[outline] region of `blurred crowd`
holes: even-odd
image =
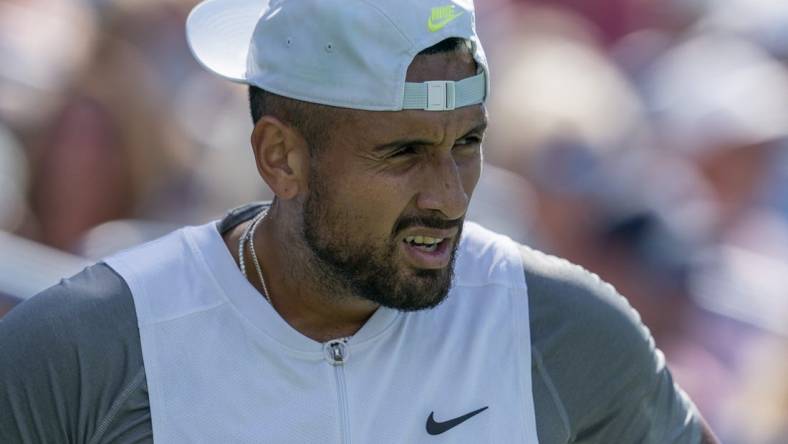
[[[478,26],[492,68],[490,128],[485,145],[485,170],[468,216],[525,243],[579,263],[613,284],[640,312],[682,387],[691,395],[725,443],[785,444],[788,433],[788,2],[784,0],[477,0]],[[211,77],[191,58],[183,32],[184,19],[197,0],[0,0],[0,231],[91,260],[160,235],[182,225],[206,222],[243,203],[272,197],[256,173],[248,140],[251,129],[245,88]],[[0,268],[15,259],[0,248]],[[15,295],[0,287],[0,305]]]

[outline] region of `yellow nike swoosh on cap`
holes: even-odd
[[[432,8],[430,17],[427,24],[428,28],[430,32],[436,32],[440,30],[463,14],[463,11],[456,13],[454,9],[455,5],[448,5],[446,6]]]

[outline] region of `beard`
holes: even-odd
[[[417,311],[436,307],[447,298],[453,280],[454,264],[462,227],[463,219],[449,220],[432,216],[401,217],[395,224],[388,238],[377,241],[369,239],[351,239],[354,223],[360,223],[350,213],[336,207],[327,192],[325,184],[313,171],[310,178],[311,191],[304,203],[302,214],[301,235],[311,253],[314,272],[324,291],[336,294],[348,294],[354,297],[365,299],[386,307],[403,311]],[[442,229],[458,227],[448,266],[442,269],[417,269],[404,264],[398,258],[399,241],[395,238],[402,230],[415,226]]]

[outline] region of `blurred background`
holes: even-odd
[[[478,27],[490,60],[493,88],[489,108],[491,125],[485,145],[485,169],[469,217],[535,247],[579,263],[615,285],[639,311],[664,352],[678,382],[691,395],[725,443],[785,444],[788,434],[788,0],[477,0]],[[245,88],[219,80],[200,69],[187,50],[183,23],[195,0],[0,0],[0,316],[18,302],[110,253],[159,236],[182,225],[207,222],[239,204],[272,197],[256,173],[248,141],[251,128]]]

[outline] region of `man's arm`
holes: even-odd
[[[89,268],[17,306],[0,321],[0,443],[56,443],[149,442],[151,437],[150,418],[136,318],[132,299],[124,282],[106,265],[101,264]]]
[[[528,288],[535,370],[534,375],[535,392],[550,394],[537,401],[562,418],[564,439],[574,443],[630,443],[679,444],[718,443],[711,431],[689,398],[673,381],[662,354],[655,346],[653,339],[637,314],[613,287],[603,282],[595,275],[566,261],[523,247],[522,252]],[[537,422],[541,422],[539,408],[537,404]]]

